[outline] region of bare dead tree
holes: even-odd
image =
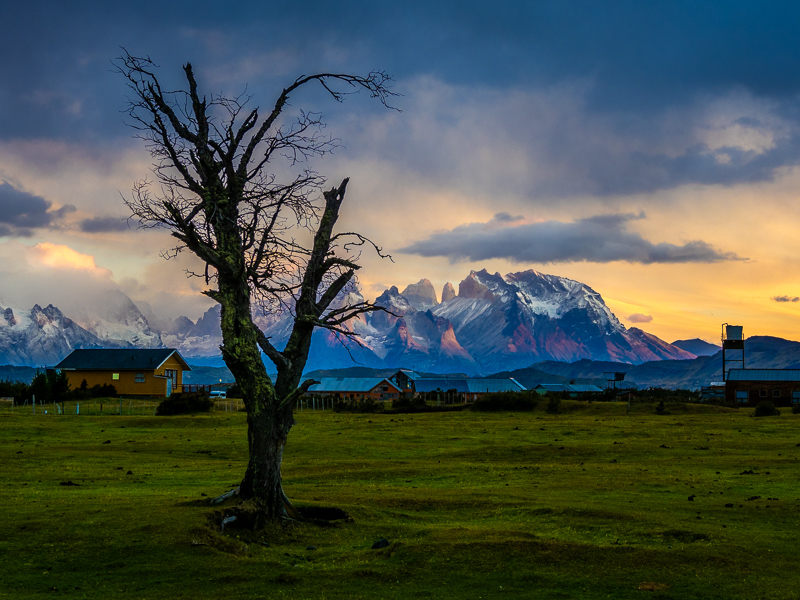
[[[362,235],[334,231],[349,180],[320,194],[325,181],[318,173],[301,166],[306,159],[328,153],[336,142],[322,134],[320,115],[301,112],[296,120],[286,125],[281,117],[291,94],[303,86],[318,84],[337,102],[348,94],[363,91],[386,106],[393,93],[389,90],[390,78],[382,71],[362,76],[328,73],[299,77],[281,92],[269,113],[248,106],[250,97],[202,96],[190,63],[183,67],[186,89],[171,92],[161,86],[153,61],[126,53],[114,64],[131,89],[127,116],[152,155],[155,182],[139,181],[125,203],[142,227],[166,227],[179,242],[170,254],[189,250],[207,265],[201,275],[210,287],[204,293],[221,305],[222,357],[242,390],[247,414],[249,460],[240,488],[241,498],[254,499],[265,517],[273,518],[297,515],[281,485],[281,462],[296,402],[314,381],[302,379],[314,329],[320,327],[350,336],[345,322],[359,314],[380,309],[367,301],[343,305],[333,302],[353,279],[359,268],[357,250],[366,246],[384,256],[376,245]],[[291,307],[294,322],[286,346],[279,351],[253,321],[253,306],[273,303]],[[284,181],[278,178],[274,162],[285,159],[295,174]],[[277,376],[273,382],[262,360],[261,351],[276,365]],[[298,227],[307,227],[313,235],[310,243],[301,243],[296,235]]]

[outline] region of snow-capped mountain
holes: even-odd
[[[99,298],[93,298],[96,307],[92,309],[78,310],[76,315],[66,316],[55,306],[49,305],[43,309],[38,304],[29,310],[0,307],[0,364],[19,366],[23,365],[43,366],[56,364],[76,348],[153,348],[164,347],[160,335],[150,329],[147,321],[133,302],[122,291],[109,293]]]
[[[577,281],[531,271],[503,275],[473,270],[456,288],[448,282],[443,288],[440,302],[430,281],[424,279],[400,291],[392,286],[374,301],[385,310],[360,315],[344,325],[353,335],[349,338],[324,330],[316,330],[307,369],[347,367],[355,363],[371,367],[405,367],[436,372],[488,373],[524,367],[544,360],[569,361],[584,359],[637,363],[666,359],[690,359],[696,356],[643,331],[622,325],[597,292]],[[193,364],[221,365],[220,351],[219,306],[209,309],[196,323],[183,316],[171,322],[150,317],[161,326],[157,331],[124,293],[116,292],[103,299],[99,308],[66,317],[52,305],[42,310],[38,305],[28,312],[0,308],[0,364],[25,365],[55,364],[76,347],[174,347]],[[292,323],[291,313],[256,312],[253,319],[279,349],[287,342]],[[354,304],[364,300],[357,290],[350,289],[338,299],[338,306]]]
[[[25,311],[17,309],[0,307],[0,364],[19,366],[25,365],[34,366],[42,366],[51,365],[65,356],[75,348],[84,348],[103,347],[103,342],[96,336],[62,314],[60,310],[52,305],[42,308],[37,304],[32,309]]]
[[[689,359],[695,356],[638,329],[626,329],[605,304],[600,294],[580,282],[531,270],[502,276],[498,273],[490,274],[486,270],[473,272],[459,284],[458,295],[432,309],[434,314],[452,322],[457,340],[486,371],[510,369],[514,365],[528,365],[535,361],[550,360],[570,362],[584,358],[634,363],[665,359]]]
[[[111,290],[95,298],[91,307],[85,307],[70,315],[72,319],[85,329],[100,338],[107,347],[116,347],[157,348],[164,347],[160,335],[152,330],[147,320],[137,306],[126,294],[119,290]]]

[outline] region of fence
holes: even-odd
[[[39,402],[26,401],[20,405],[15,405],[12,398],[0,398],[0,414],[20,414],[56,416],[61,415],[79,415],[102,416],[125,415],[155,415],[160,399],[102,398],[67,401],[43,404]],[[308,410],[315,411],[332,410],[334,399],[330,397],[308,397],[299,399],[296,409],[300,411]],[[244,409],[243,399],[216,399],[212,410],[216,412],[237,412]]]
[[[26,401],[19,405],[11,403],[0,402],[0,413],[25,414],[37,416],[82,415],[100,416],[121,415],[154,415],[160,401],[148,399],[111,398],[98,398],[94,399],[73,400],[44,404],[40,402]]]

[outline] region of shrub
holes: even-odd
[[[561,399],[557,397],[551,397],[546,408],[546,412],[550,414],[559,414],[561,411]]]
[[[531,411],[535,409],[539,401],[535,393],[527,392],[502,392],[482,395],[472,405],[473,410],[485,412],[498,411]]]
[[[206,392],[194,392],[180,393],[176,392],[161,402],[157,408],[156,415],[167,416],[210,411],[213,406],[213,402]]]
[[[780,411],[776,409],[771,401],[766,400],[761,402],[756,406],[754,416],[759,417],[772,416],[776,416],[780,414]]]
[[[94,398],[107,397],[117,397],[117,390],[113,384],[105,384],[99,385],[93,385],[89,391],[90,397]]]
[[[666,414],[665,405],[663,400],[661,400],[656,407],[656,413],[660,415],[662,415]]]
[[[428,404],[423,393],[423,397],[402,396],[398,399],[393,401],[391,408],[387,409],[387,413],[394,414],[422,413],[443,412],[457,412],[464,409],[468,406],[460,403],[456,404],[446,404],[436,405]]]
[[[794,404],[792,407],[792,414],[800,414],[800,404]]]
[[[377,402],[373,399],[369,399],[359,400],[354,399],[350,400],[339,400],[334,403],[333,408],[335,412],[375,413],[384,411],[384,406],[382,402]]]
[[[405,395],[392,402],[392,408],[397,412],[411,413],[418,412],[424,412],[427,410],[428,406],[426,402],[423,398]]]
[[[89,389],[86,379],[83,379],[78,389],[71,392],[72,397],[79,400],[84,400],[90,398],[99,398],[116,397],[117,393],[115,386],[112,384],[98,384]]]

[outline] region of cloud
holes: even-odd
[[[631,323],[649,323],[653,321],[653,316],[647,315],[637,313],[629,316],[628,319]]]
[[[19,190],[7,182],[3,181],[0,184],[0,235],[18,235],[24,237],[29,237],[33,235],[32,229],[50,227],[66,215],[75,211],[75,207],[71,205],[66,205],[56,210],[52,210],[52,203],[39,196]]]
[[[116,217],[96,217],[82,220],[79,225],[81,231],[88,233],[93,233],[116,232],[127,231],[131,228],[126,218]]]
[[[607,214],[577,220],[570,223],[551,221],[523,224],[509,223],[498,216],[486,223],[471,223],[437,234],[400,249],[400,252],[428,257],[439,256],[448,257],[451,263],[462,261],[478,262],[491,259],[505,259],[521,263],[551,263],[590,262],[605,263],[615,261],[649,264],[656,263],[709,263],[744,259],[731,252],[721,252],[702,240],[690,241],[682,245],[649,242],[636,233],[626,230],[627,222],[645,218],[644,214]],[[504,222],[510,226],[501,226]]]
[[[792,303],[800,301],[800,297],[792,297],[785,295],[781,296],[776,296],[771,299],[774,301],[780,303],[785,303],[792,302]]]
[[[53,304],[69,315],[73,314],[96,301],[104,293],[118,288],[110,271],[97,265],[93,256],[75,250],[65,245],[43,242],[30,247],[15,241],[0,243],[0,279],[3,283],[0,293],[0,306],[27,309],[36,304],[42,305]]]
[[[96,264],[93,256],[81,253],[67,246],[46,242],[41,242],[32,247],[32,251],[40,265],[50,268],[87,271],[92,273],[110,277],[111,273],[105,269],[100,269]]]

